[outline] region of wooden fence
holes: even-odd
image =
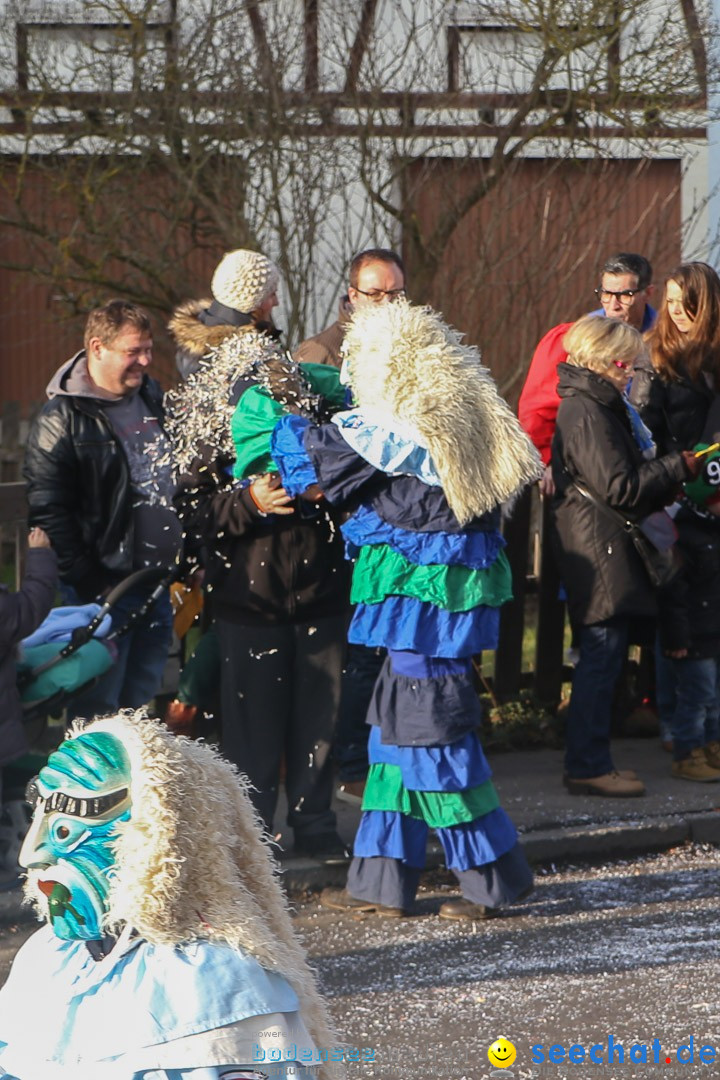
[[[10,566],[14,569],[15,582],[20,581],[22,562],[24,555],[27,530],[27,506],[25,496],[25,485],[22,481],[10,483],[0,483],[0,549],[3,568]]]
[[[565,603],[559,599],[560,581],[551,546],[548,502],[540,498],[538,487],[526,489],[503,528],[507,545],[506,552],[512,569],[514,599],[503,607],[501,614],[500,639],[495,658],[493,692],[499,701],[514,699],[522,688],[530,688],[538,700],[551,704],[559,703],[563,679],[570,679],[570,671],[564,664]],[[523,672],[523,640],[530,611],[535,618],[535,654],[531,671]]]

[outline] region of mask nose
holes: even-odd
[[[23,842],[18,858],[19,865],[26,869],[37,868],[48,865],[48,860],[44,856],[43,848],[47,835],[46,816],[41,812],[36,812]]]

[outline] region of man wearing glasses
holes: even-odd
[[[367,749],[368,731],[365,720],[374,685],[384,660],[385,650],[349,644],[343,674],[340,706],[335,749],[340,784],[336,796],[343,801],[360,805],[369,766]],[[405,274],[403,262],[399,255],[390,249],[374,248],[359,253],[351,261],[348,274],[349,282],[347,293],[340,301],[338,320],[319,334],[303,342],[294,354],[296,361],[326,364],[340,368],[342,361],[340,353],[345,331],[354,310],[369,304],[392,302],[405,294]]]
[[[551,445],[559,402],[557,391],[557,365],[567,358],[561,342],[572,323],[567,322],[552,328],[541,340],[535,350],[519,400],[518,413],[520,421],[538,450],[546,466],[545,474],[540,483],[541,493],[552,496],[553,486],[549,466]],[[602,267],[600,286],[594,291],[602,307],[590,313],[614,318],[627,323],[643,333],[654,325],[657,313],[648,302],[654,288],[652,284],[652,267],[644,256],[632,253],[619,253],[610,257]]]
[[[390,302],[405,294],[405,274],[403,262],[397,253],[389,249],[376,248],[366,250],[356,255],[349,265],[349,285],[347,293],[341,298],[337,321],[315,336],[301,343],[293,356],[297,361],[327,364],[340,368],[341,364],[340,351],[346,327],[355,309],[371,303]]]

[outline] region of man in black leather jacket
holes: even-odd
[[[57,371],[47,389],[49,399],[33,422],[27,443],[24,473],[27,483],[30,525],[45,528],[57,553],[64,602],[88,602],[105,593],[134,570],[147,566],[170,567],[176,561],[182,531],[171,504],[173,486],[169,447],[163,429],[162,390],[146,373],[153,359],[149,318],[139,307],[116,299],[90,313],[85,329],[85,347]],[[75,714],[86,716],[145,705],[158,691],[171,637],[170,603],[165,596],[120,640],[116,665],[89,691],[75,700]],[[114,624],[119,624],[148,597],[147,586],[132,589],[113,610]]]

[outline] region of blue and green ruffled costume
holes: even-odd
[[[336,414],[332,423],[317,427],[296,416],[281,418],[274,431],[270,448],[287,492],[297,494],[317,483],[330,504],[354,509],[343,529],[348,557],[355,560],[351,599],[356,606],[349,632],[349,642],[389,650],[368,711],[370,766],[347,890],[357,898],[392,907],[410,908],[417,889],[430,827],[436,831],[465,899],[492,909],[514,901],[532,885],[532,877],[512,822],[500,805],[477,733],[482,716],[472,674],[472,655],[497,647],[500,606],[511,598],[511,575],[496,510],[461,526],[449,506],[429,453],[408,436],[367,419],[359,408]]]

